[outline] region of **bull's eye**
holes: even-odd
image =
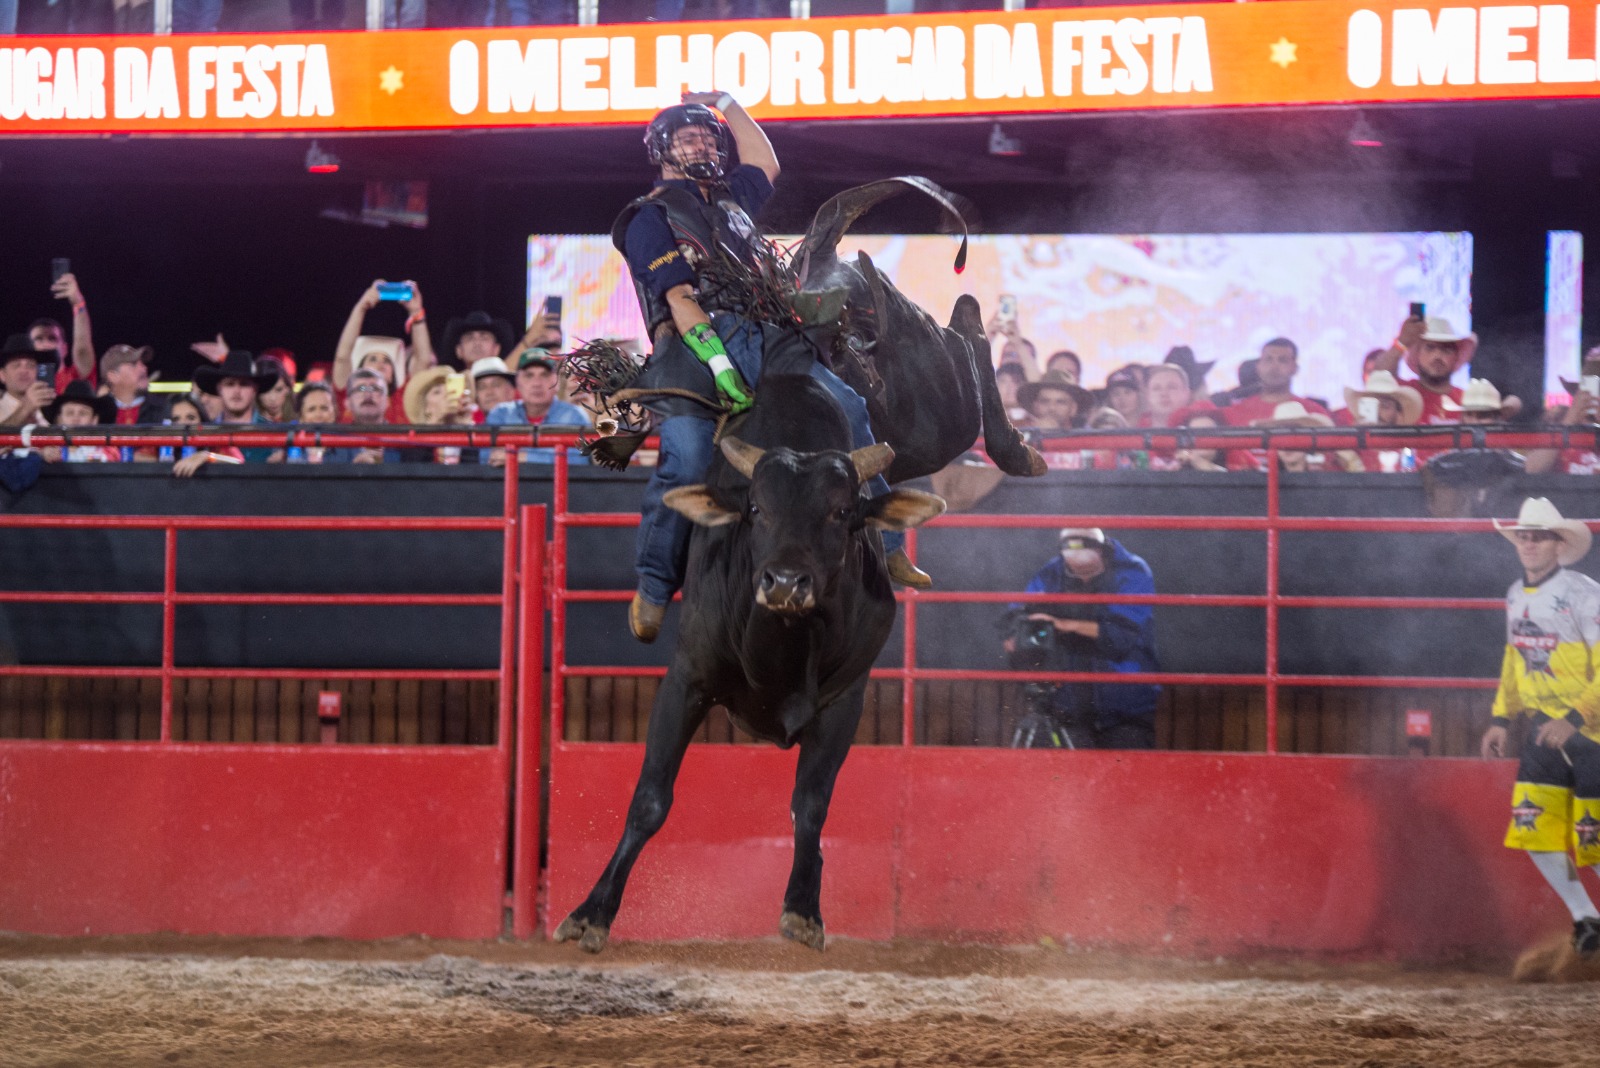
[[[760,510],[759,506],[752,502],[749,506],[749,512],[750,516],[754,517],[760,514]]]
[[[846,521],[850,519],[853,512],[852,508],[848,506],[840,507],[836,512],[836,518],[840,521]]]

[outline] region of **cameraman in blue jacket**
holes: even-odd
[[[1157,671],[1152,606],[1143,604],[1042,604],[1012,604],[1004,647],[1013,668],[1028,670],[1134,674]],[[1027,684],[1028,709],[1013,741],[1013,746],[1126,749],[1154,748],[1154,716],[1160,689],[1156,684],[1086,683]],[[1058,535],[1059,552],[1028,581],[1026,593],[1057,594],[1153,594],[1155,589],[1149,564],[1097,528],[1065,528]]]

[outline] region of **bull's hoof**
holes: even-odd
[[[1045,459],[1039,451],[1031,446],[1026,446],[1028,462],[1028,477],[1037,477],[1047,473],[1049,469]]]
[[[609,932],[608,927],[590,923],[574,914],[563,920],[556,930],[554,936],[555,941],[562,942],[577,940],[581,949],[587,952],[596,954],[602,951],[608,942]]]
[[[786,938],[818,951],[823,951],[825,947],[825,935],[824,924],[820,919],[810,920],[794,912],[783,912],[780,921],[780,933]]]

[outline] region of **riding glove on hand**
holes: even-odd
[[[699,323],[689,329],[683,336],[686,344],[699,360],[711,370],[718,395],[730,406],[732,414],[739,414],[749,409],[753,403],[752,391],[732,363],[721,340],[709,323]]]

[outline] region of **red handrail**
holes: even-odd
[[[87,678],[158,678],[160,682],[160,744],[172,744],[173,691],[175,679],[280,679],[493,680],[498,681],[497,746],[508,757],[518,705],[515,683],[518,656],[518,574],[524,551],[518,535],[519,445],[508,442],[503,475],[502,514],[498,517],[329,517],[30,515],[0,514],[0,529],[91,529],[158,530],[163,533],[162,589],[158,592],[118,592],[15,590],[0,591],[0,603],[92,603],[160,605],[162,613],[160,666],[0,665],[0,676],[28,677],[59,676]],[[175,615],[181,605],[499,606],[501,610],[500,664],[494,669],[329,669],[218,667],[178,667],[175,662]],[[499,594],[178,593],[178,533],[186,531],[233,531],[237,530],[312,531],[496,531],[502,534],[502,582]]]
[[[902,685],[902,746],[915,744],[915,684],[919,681],[1031,681],[1260,686],[1265,692],[1266,752],[1278,752],[1279,695],[1282,688],[1349,687],[1493,690],[1496,677],[1350,676],[1287,674],[1280,670],[1280,612],[1285,608],[1503,610],[1504,601],[1493,597],[1285,596],[1280,588],[1281,535],[1286,532],[1384,533],[1460,533],[1493,531],[1492,521],[1477,519],[1294,517],[1283,516],[1277,451],[1317,445],[1329,449],[1332,435],[1362,433],[1367,448],[1382,443],[1437,445],[1465,439],[1490,442],[1497,447],[1553,447],[1594,440],[1594,431],[1483,432],[1474,428],[1413,428],[1396,432],[1364,428],[1338,428],[1316,432],[1254,431],[1189,436],[1189,441],[1207,447],[1240,447],[1242,437],[1267,448],[1266,516],[988,515],[944,515],[924,526],[952,529],[1056,529],[1064,524],[1129,529],[1262,531],[1266,540],[1266,592],[1262,595],[1206,594],[1039,594],[981,591],[906,591],[896,594],[904,609],[901,668],[873,669],[870,677],[899,679]],[[917,665],[918,603],[1019,603],[1112,604],[1263,608],[1265,613],[1265,665],[1261,673],[1150,672],[1137,674],[922,668]],[[664,677],[665,667],[575,666],[565,663],[566,604],[620,602],[631,599],[632,590],[568,590],[565,562],[571,528],[623,528],[639,524],[635,513],[574,513],[569,510],[567,447],[558,443],[553,476],[555,538],[551,548],[552,674],[552,739],[565,736],[565,680],[572,677]],[[1170,437],[1175,433],[1156,431],[1138,435],[1076,432],[1062,436],[1086,447],[1135,449],[1151,435]],[[916,560],[918,530],[907,532],[907,552]]]

